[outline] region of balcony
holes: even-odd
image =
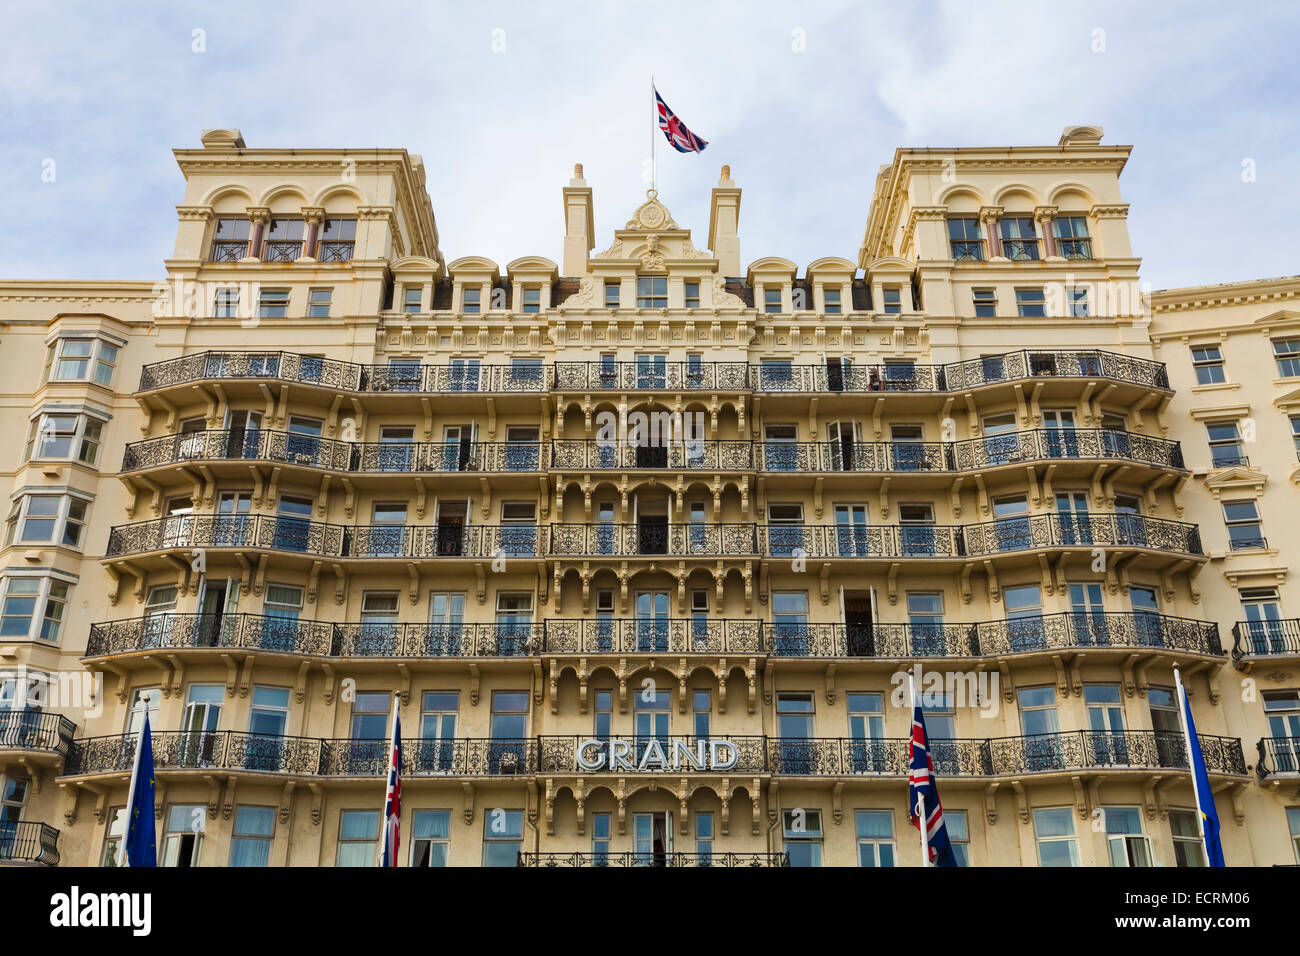
[[[753,655],[766,653],[762,621],[713,618],[691,619],[644,620],[611,618],[607,619],[564,619],[546,621],[544,653],[553,654],[705,653],[710,654],[728,653]]]
[[[293,262],[302,256],[303,244],[302,240],[267,240],[263,245],[261,260],[265,262],[275,263],[280,262]]]
[[[362,559],[462,558],[535,557],[547,555],[551,527],[527,524],[422,526],[394,525],[349,526],[320,523],[297,517],[270,515],[183,515],[113,527],[110,532],[106,559],[161,551],[203,549],[269,550],[289,555]]]
[[[1093,258],[1090,238],[1069,238],[1057,237],[1055,241],[1057,255],[1072,260],[1089,260]]]
[[[1257,776],[1262,780],[1270,776],[1300,774],[1300,737],[1272,737],[1260,739],[1257,743],[1258,757],[1256,768]]]
[[[1235,661],[1251,656],[1300,656],[1300,619],[1285,619],[1250,621],[1241,621],[1234,624],[1232,630],[1234,642],[1232,654]]]
[[[337,623],[238,613],[216,615],[165,613],[148,617],[92,624],[84,660],[158,651],[197,650],[234,650],[335,658],[466,658],[535,656],[541,650],[544,634],[543,623],[466,623],[444,624],[360,622]]]
[[[943,365],[914,365],[909,363],[866,365],[847,364],[841,366],[768,364],[751,366],[750,380],[756,393],[777,394],[895,392],[943,392]]]
[[[527,868],[574,868],[597,867],[736,868],[790,867],[789,856],[787,852],[725,852],[695,853],[675,852],[671,853],[637,852],[598,853],[590,852],[519,852],[517,866]]]
[[[317,243],[317,260],[322,263],[347,262],[351,261],[353,257],[355,244],[353,240],[323,240]]]
[[[943,367],[943,380],[947,390],[958,391],[992,384],[1031,379],[1051,378],[1108,379],[1154,389],[1169,390],[1169,381],[1164,363],[1102,350],[1065,350],[1033,351],[1023,350],[951,363]]]
[[[595,362],[557,362],[554,366],[554,389],[558,391],[748,391],[748,365],[743,362],[660,362]]]
[[[1035,261],[1040,258],[1039,249],[1039,241],[1035,238],[1009,238],[1003,237],[1000,242],[1002,256],[1013,261]]]
[[[2,821],[0,825],[0,864],[57,866],[60,859],[57,844],[60,831],[44,823],[27,821]]]
[[[209,262],[238,262],[249,255],[249,240],[236,241],[221,240],[212,242]]]
[[[31,710],[0,710],[0,753],[12,753],[22,757],[45,757],[56,758],[55,762],[65,757],[75,731],[75,723],[61,714]]]
[[[681,525],[643,522],[638,524],[597,523],[593,524],[559,524],[550,528],[550,555],[558,557],[637,557],[671,556],[678,557],[752,557],[758,554],[754,524],[720,524],[708,523]]]
[[[599,439],[556,439],[551,444],[550,467],[555,470],[680,470],[739,471],[753,469],[752,444],[749,440],[676,440],[659,444],[643,444],[627,441],[603,441]]]
[[[950,239],[950,256],[955,261],[985,261],[984,241],[980,239]]]
[[[184,432],[130,443],[126,446],[121,472],[126,473],[194,461],[253,461],[348,473],[417,473],[421,474],[537,472],[545,471],[550,464],[551,442],[535,441],[489,442],[402,442],[368,443],[346,442],[292,432],[252,429],[226,429]]]

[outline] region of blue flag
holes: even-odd
[[[125,837],[125,847],[129,867],[156,867],[155,791],[156,785],[149,719],[146,711],[142,731],[138,744],[132,776],[132,781],[127,810],[127,831]]]
[[[1212,867],[1226,867],[1221,841],[1219,820],[1189,702],[1185,692],[1181,696],[1191,758],[1191,770],[1194,780],[1208,863]]]

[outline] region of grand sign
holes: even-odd
[[[733,769],[739,761],[739,748],[727,739],[708,739],[660,741],[656,738],[630,740],[615,738],[605,740],[592,738],[579,741],[576,747],[575,757],[578,768],[585,771],[634,772],[659,771],[725,771]]]

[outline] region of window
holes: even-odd
[[[1300,416],[1292,416],[1289,420],[1294,443],[1298,458],[1300,458]]]
[[[1088,292],[1087,288],[1067,287],[1065,291],[1067,315],[1073,317],[1088,317],[1090,314]]]
[[[1295,852],[1297,863],[1300,863],[1300,807],[1288,807],[1287,814],[1289,829],[1291,835],[1293,848]]]
[[[1262,534],[1262,525],[1255,501],[1251,500],[1223,502],[1223,511],[1228,534],[1229,546],[1231,550],[1237,550],[1266,547],[1266,542]]]
[[[783,815],[784,825],[784,843],[792,867],[820,867],[822,860],[822,834],[820,812],[815,810],[798,810],[786,810]]]
[[[326,318],[330,316],[332,299],[332,288],[314,288],[309,291],[308,317]]]
[[[60,338],[51,346],[50,359],[52,366],[52,376],[47,373],[43,381],[51,377],[56,381],[93,381],[98,385],[110,386],[118,354],[118,346],[99,338],[92,337]]]
[[[0,839],[2,839],[5,826],[21,820],[30,789],[30,781],[22,776],[0,774]]]
[[[1045,317],[1045,304],[1044,293],[1042,289],[1016,289],[1017,314],[1022,317]]]
[[[883,693],[847,693],[846,698],[850,736],[855,741],[879,740],[884,737]]]
[[[274,828],[275,810],[270,807],[238,806],[236,810],[231,842],[230,867],[267,867]]]
[[[412,845],[410,865],[414,867],[446,867],[448,863],[450,840],[450,819],[451,815],[449,811],[415,811],[412,816]]]
[[[700,285],[698,281],[689,281],[684,284],[684,304],[686,308],[700,308]]]
[[[526,314],[540,313],[541,293],[541,288],[538,286],[525,286],[522,291],[522,311]]]
[[[518,855],[522,847],[523,827],[523,812],[519,810],[506,810],[498,808],[484,812],[483,867],[516,867]]]
[[[609,740],[612,734],[612,690],[600,690],[594,694],[594,722],[593,733],[596,738],[602,740]]]
[[[1168,815],[1176,867],[1206,867],[1206,861],[1203,842],[1200,835],[1196,818],[1197,811],[1182,809],[1170,809]]]
[[[60,637],[71,584],[48,576],[28,577],[6,577],[3,582],[3,599],[0,603],[0,638],[12,637],[57,643]]]
[[[883,300],[883,312],[886,314],[900,314],[902,310],[901,307],[901,290],[896,287],[887,287],[882,290]]]
[[[984,259],[983,242],[980,233],[979,220],[974,217],[951,217],[947,221],[952,259],[957,260],[979,261]]]
[[[250,219],[245,218],[221,218],[216,221],[210,257],[213,262],[237,262],[248,255],[248,247],[251,231]]]
[[[353,255],[356,231],[356,219],[326,218],[322,223],[316,258],[322,262],[335,262],[352,260]]]
[[[712,812],[696,812],[694,815],[696,836],[695,849],[698,859],[698,863],[702,866],[712,865],[712,860],[714,833],[714,818]]]
[[[1067,259],[1092,259],[1092,254],[1086,216],[1065,216],[1055,218],[1053,228],[1056,239],[1056,254]]]
[[[26,460],[76,460],[92,466],[97,459],[102,437],[103,422],[82,412],[81,414],[50,414],[40,415],[33,419],[29,431],[25,453]]]
[[[263,289],[260,294],[259,301],[259,317],[270,318],[285,317],[288,311],[289,299],[289,289]]]
[[[340,815],[339,838],[336,866],[343,867],[363,867],[374,866],[377,858],[380,816],[380,811],[360,810],[343,810]]]
[[[234,318],[238,316],[239,290],[237,286],[228,286],[215,289],[213,305],[213,317],[218,318]]]
[[[1033,818],[1037,847],[1038,862],[1040,866],[1072,867],[1080,865],[1073,818],[1073,808],[1046,808],[1033,810]]]
[[[667,308],[667,277],[637,277],[637,308]]]
[[[825,314],[842,314],[841,289],[827,287],[823,289],[824,310]]]
[[[611,833],[611,815],[605,812],[592,814],[592,862],[594,866],[608,866],[609,860]]]
[[[479,314],[481,310],[481,301],[482,291],[481,287],[464,287],[462,293],[462,312],[465,314]]]
[[[1300,376],[1300,338],[1288,338],[1272,341],[1273,349],[1278,368],[1279,375],[1283,377],[1293,377]]]
[[[1007,217],[999,222],[1002,254],[1007,258],[1013,260],[1037,260],[1039,256],[1038,241],[1033,217]]]
[[[6,546],[17,544],[48,544],[76,548],[80,546],[85,523],[88,504],[86,500],[68,495],[48,495],[30,494],[19,497],[13,504],[8,520],[6,534]]]
[[[705,739],[710,738],[711,706],[711,695],[708,689],[698,689],[693,692],[693,714],[694,718],[693,731],[696,738]]]
[[[970,867],[968,817],[965,810],[950,810],[944,809],[944,817],[949,839],[957,865],[961,867]]]
[[[126,822],[126,812],[125,807],[115,807],[110,810],[105,833],[105,841],[101,857],[101,867],[114,867],[123,866],[127,863],[122,844],[125,836]]]
[[[972,290],[974,308],[976,317],[996,317],[996,294],[994,289],[988,288],[978,288]]]
[[[1218,384],[1226,381],[1225,365],[1224,360],[1220,347],[1216,345],[1191,347],[1193,365],[1198,385]]]
[[[1135,807],[1104,807],[1103,811],[1111,866],[1128,867],[1149,867],[1155,865],[1149,839],[1143,835],[1140,809]]]
[[[198,867],[201,852],[207,814],[207,806],[177,804],[169,807],[167,811],[161,851],[158,861],[158,866],[185,868]]]
[[[1212,467],[1218,468],[1248,465],[1249,461],[1244,452],[1244,447],[1236,421],[1206,423]]]
[[[859,867],[895,867],[895,852],[892,813],[888,811],[866,810],[857,810],[855,815],[858,861]]]
[[[782,303],[782,290],[779,288],[764,288],[764,312],[770,314],[776,314],[783,312]]]
[[[422,286],[409,284],[404,287],[403,306],[403,312],[409,314],[417,314],[421,312],[422,308]]]
[[[388,737],[391,696],[385,692],[357,692],[352,707],[351,740],[384,740]],[[363,624],[365,624],[367,612],[363,609]],[[371,598],[376,596],[372,591],[366,598]]]
[[[262,260],[269,262],[294,262],[302,255],[305,222],[301,219],[283,218],[272,218],[268,224],[263,243]]]
[[[615,309],[619,308],[621,283],[617,281],[606,281],[604,285],[604,303],[606,308]]]

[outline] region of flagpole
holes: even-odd
[[[1179,667],[1173,666],[1178,702],[1178,710],[1189,769],[1191,774],[1196,810],[1195,816],[1198,827],[1198,831],[1208,865],[1211,857],[1206,839],[1202,806],[1190,738],[1190,734],[1186,719],[1186,692],[1181,680]]]
[[[929,855],[927,825],[928,821],[926,815],[924,797],[923,793],[918,793],[917,806],[913,808],[917,815],[921,844],[922,867],[929,867]],[[909,688],[911,700],[911,711],[909,725],[909,739],[914,740],[915,729],[911,724],[915,721],[916,698],[913,669],[908,671]],[[928,753],[929,742],[927,738],[926,744]]]
[[[396,849],[390,845],[390,838],[388,814],[388,806],[390,790],[389,778],[391,773],[394,752],[397,745],[397,722],[399,694],[394,693],[390,713],[390,729],[389,744],[384,773],[385,788],[381,813],[381,833],[380,850],[376,865],[385,866],[385,855],[389,854],[391,861],[390,866],[396,866]]]
[[[655,159],[656,137],[656,128],[658,124],[658,113],[655,92],[654,79],[651,75],[652,95],[651,99],[652,107],[651,148],[651,175],[652,179],[651,190],[657,192],[656,183],[656,163]]]
[[[144,719],[137,737],[136,745],[128,791],[128,797],[125,810],[126,826],[122,836],[123,855],[126,859],[127,866],[131,866],[130,855],[131,834],[133,822],[132,816],[138,784],[138,779],[142,753],[142,748],[145,725],[148,719],[147,705],[144,705]]]

